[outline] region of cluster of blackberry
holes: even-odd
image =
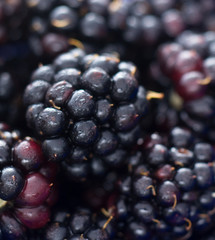
[[[214,168],[214,150],[212,145],[197,139],[193,138],[192,134],[187,130],[179,127],[175,127],[165,141],[157,134],[153,134],[149,136],[146,144],[130,158],[129,165],[129,174],[127,174],[119,180],[118,185],[119,190],[117,195],[109,203],[109,210],[120,224],[121,230],[125,235],[125,239],[189,239],[193,236],[197,236],[206,232],[213,225],[215,201],[214,195],[214,179],[215,175]]]
[[[178,0],[9,0],[1,0],[0,5],[0,239],[6,240],[174,240],[215,239],[215,93],[215,0]]]
[[[57,171],[57,166],[53,163],[49,163],[45,158],[40,144],[35,140],[29,137],[27,137],[22,140],[20,138],[20,132],[16,131],[11,131],[8,125],[1,123],[0,126],[0,164],[1,168],[0,175],[0,202],[1,212],[0,216],[1,220],[0,227],[1,239],[26,239],[26,228],[33,229],[42,227],[49,221],[50,215],[50,208],[57,200],[57,185],[56,181]]]
[[[179,35],[175,42],[166,43],[159,47],[157,56],[158,60],[158,70],[162,76],[161,78],[166,79],[160,81],[161,86],[166,81],[169,87],[166,91],[167,102],[166,100],[166,109],[172,108],[173,110],[178,111],[179,117],[182,123],[194,131],[194,132],[208,140],[214,142],[214,118],[213,120],[215,102],[214,95],[215,59],[214,57],[213,46],[215,42],[215,36],[214,32],[210,31],[203,33],[197,33],[190,31],[186,31]],[[176,121],[172,125],[177,124]]]
[[[105,42],[112,41],[124,41],[133,44],[137,44],[141,47],[154,45],[158,44],[161,40],[165,41],[166,39],[177,37],[184,29],[188,28],[192,29],[211,30],[215,30],[215,19],[213,15],[215,8],[212,0],[202,1],[193,1],[187,2],[182,0],[178,1],[172,0],[165,1],[147,0],[135,0],[127,1],[119,0],[115,1],[109,0],[102,1],[82,0],[69,1],[65,0],[55,1],[47,1],[37,0],[39,1],[26,0],[26,3],[31,10],[31,14],[29,28],[32,33],[32,43],[36,42],[40,44],[40,53],[44,53],[54,54],[60,51],[64,51],[68,48],[70,40],[77,37],[82,40],[92,41],[96,42],[102,40]],[[208,14],[206,20],[202,24],[204,14]]]

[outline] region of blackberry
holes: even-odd
[[[128,48],[133,50],[125,55],[130,59],[134,53],[135,59],[142,60],[150,59],[154,52],[154,47],[160,43],[177,37],[186,29],[210,31],[214,28],[214,20],[213,16],[214,6],[210,3],[210,8],[202,1],[192,2],[176,1],[172,0],[168,1],[151,1],[137,0],[120,2],[111,0],[103,2],[86,0],[82,1],[76,1],[53,0],[48,3],[44,3],[40,0],[33,4],[31,0],[25,0],[29,14],[29,38],[30,45],[36,56],[56,56],[56,54],[67,51],[71,43],[80,47],[82,42],[95,43],[101,46],[114,43],[125,44]],[[202,17],[207,15],[209,17]],[[140,57],[140,51],[142,56]]]
[[[117,226],[118,231],[123,234],[123,239],[185,239],[193,239],[194,236],[203,236],[213,228],[215,203],[213,195],[214,189],[214,149],[212,145],[199,139],[195,139],[190,131],[176,126],[169,135],[167,143],[162,137],[158,138],[155,133],[149,137],[146,144],[129,159],[128,164],[128,173],[123,177],[119,178],[118,183],[118,194],[116,193],[111,196],[108,202],[109,209],[114,216]],[[180,139],[180,143],[176,139]]]
[[[78,238],[93,240],[98,240],[115,239],[115,233],[114,224],[112,224],[112,216],[107,217],[101,214],[93,214],[90,209],[76,206],[76,210],[68,210],[70,209],[63,210],[59,210],[55,211],[52,217],[50,222],[40,234],[40,238],[48,240],[54,239],[58,240],[67,238],[70,239],[80,239]]]
[[[152,92],[146,92],[143,86],[139,85],[136,78],[134,76],[136,68],[131,63],[121,62],[116,56],[109,54],[104,54],[100,55],[94,54],[86,55],[83,50],[75,49],[56,57],[52,65],[46,66],[42,66],[35,71],[32,76],[32,81],[26,88],[24,94],[24,102],[27,107],[26,118],[28,126],[42,139],[42,147],[47,158],[52,161],[62,161],[62,165],[67,173],[76,179],[84,180],[92,170],[91,162],[95,162],[96,159],[100,159],[102,164],[106,163],[111,166],[115,167],[120,166],[124,163],[126,154],[138,138],[141,128],[139,123],[144,117],[147,111],[147,100],[157,95]],[[158,94],[158,97],[162,97],[162,94]]]
[[[158,48],[158,60],[160,65],[160,69],[168,79],[165,80],[169,81],[169,88],[166,92],[166,96],[169,107],[165,106],[167,108],[173,108],[177,112],[182,123],[192,129],[195,133],[199,134],[207,140],[214,141],[214,121],[212,116],[214,115],[213,107],[214,103],[214,96],[213,92],[214,86],[213,78],[214,68],[214,63],[213,58],[210,54],[209,47],[214,41],[212,32],[200,33],[195,33],[191,31],[185,31],[178,37],[174,43],[167,43]],[[165,62],[162,60],[167,59]]]
[[[2,236],[2,239],[27,239],[27,229],[35,229],[43,227],[49,220],[51,207],[56,201],[56,179],[57,167],[54,163],[50,163],[46,161],[40,144],[29,136],[21,140],[19,131],[11,131],[8,125],[4,123],[0,123],[0,202],[1,211],[0,216],[0,228]]]

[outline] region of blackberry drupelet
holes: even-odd
[[[192,134],[186,129],[178,127],[172,130],[167,141],[163,137],[159,137],[155,134],[151,135],[142,147],[141,151],[137,151],[130,160],[128,164],[128,174],[118,180],[118,194],[115,193],[111,196],[108,204],[109,210],[117,223],[118,230],[123,235],[123,239],[145,239],[193,239],[194,236],[203,236],[213,228],[215,203],[214,194],[214,178],[215,174],[214,170],[215,156],[214,147],[210,144],[199,139],[195,139]]]
[[[49,220],[51,206],[56,203],[57,197],[56,179],[57,169],[57,164],[47,162],[42,152],[42,149],[40,144],[30,137],[20,140],[20,133],[17,131],[11,131],[9,127],[4,123],[0,123],[0,206],[1,210],[0,215],[0,230],[2,239],[15,239],[20,240],[27,239],[26,235],[27,229],[35,229],[43,227]]]
[[[147,93],[143,86],[139,86],[137,79],[135,77],[136,67],[132,63],[120,62],[119,58],[111,54],[86,54],[82,49],[73,49],[66,53],[59,55],[50,65],[42,66],[35,71],[32,76],[32,81],[26,88],[24,94],[24,102],[27,107],[26,117],[28,125],[43,141],[42,146],[47,158],[52,161],[61,161],[66,173],[72,178],[81,180],[85,180],[90,172],[95,172],[99,173],[98,169],[91,169],[98,164],[91,164],[99,161],[101,166],[105,164],[114,167],[120,167],[125,161],[126,155],[137,139],[141,131],[139,121],[143,118],[147,110],[147,103],[149,98],[153,97],[152,93]]]

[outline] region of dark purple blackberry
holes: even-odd
[[[213,228],[215,203],[213,194],[214,190],[214,149],[211,144],[204,142],[200,139],[195,139],[189,131],[180,127],[176,127],[170,132],[167,143],[163,138],[154,140],[155,134],[149,138],[141,150],[135,153],[128,161],[128,173],[123,177],[118,180],[118,193],[112,194],[108,202],[109,209],[113,214],[118,227],[118,231],[123,234],[123,239],[166,239],[192,239],[196,236],[203,236]],[[173,148],[176,153],[172,156]],[[180,140],[178,143],[176,139]]]
[[[139,86],[137,80],[134,75],[137,68],[131,63],[120,62],[119,58],[108,53],[101,55],[94,54],[86,55],[82,49],[74,49],[57,57],[51,65],[39,67],[32,75],[32,81],[26,88],[24,94],[24,103],[28,108],[26,114],[27,124],[39,136],[43,139],[43,149],[48,160],[61,161],[66,172],[77,180],[80,179],[86,179],[88,175],[92,170],[91,162],[95,162],[95,159],[100,159],[103,165],[106,163],[112,166],[121,166],[125,161],[126,154],[132,147],[138,138],[141,128],[139,123],[146,113],[148,103],[148,99],[155,97],[156,94],[152,92],[147,93],[143,86]]]
[[[66,238],[73,240],[79,239],[100,240],[104,240],[115,239],[114,225],[111,223],[113,216],[105,216],[100,214],[99,216],[93,215],[90,209],[77,207],[75,211],[68,211],[60,210],[56,211],[51,220],[51,221],[40,236],[41,237],[46,240],[62,240]]]
[[[0,215],[0,230],[2,239],[27,239],[27,229],[35,229],[43,227],[49,220],[51,207],[57,200],[56,184],[57,164],[47,162],[42,152],[41,145],[29,136],[22,140],[20,138],[20,132],[16,131],[11,131],[7,124],[0,123],[0,206],[1,210]]]

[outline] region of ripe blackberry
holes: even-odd
[[[55,180],[57,172],[57,167],[54,163],[50,163],[45,160],[40,144],[30,137],[20,140],[20,133],[17,131],[10,131],[10,128],[5,123],[0,123],[0,202],[1,211],[0,216],[0,230],[2,239],[26,239],[26,233],[28,228],[33,229],[41,228],[49,221],[50,213],[50,208],[55,202],[57,198],[56,185]]]
[[[147,100],[156,95],[151,92],[147,94],[143,86],[139,86],[135,77],[136,67],[132,63],[121,62],[116,56],[109,54],[101,54],[103,55],[92,54],[86,55],[84,51],[79,49],[74,49],[57,57],[54,61],[52,65],[42,66],[35,71],[32,76],[32,82],[26,87],[24,95],[24,103],[28,108],[26,114],[28,126],[36,132],[43,140],[42,146],[47,158],[53,161],[63,161],[62,164],[65,170],[70,176],[80,180],[84,180],[92,170],[91,162],[99,160],[101,165],[107,164],[113,167],[117,167],[123,164],[128,151],[136,141],[141,130],[139,122],[144,116],[147,110]]]
[[[77,206],[75,211],[64,210],[60,210],[56,211],[52,218],[50,223],[44,230],[40,237],[45,240],[62,240],[66,238],[71,239],[80,239],[99,240],[103,240],[114,239],[115,232],[111,221],[113,217],[100,216],[92,213],[90,209],[78,207]]]
[[[118,227],[118,231],[122,233],[125,239],[185,239],[193,239],[194,236],[199,236],[208,232],[213,227],[215,202],[214,199],[214,149],[212,145],[199,139],[195,139],[190,131],[176,126],[171,132],[166,143],[162,137],[159,137],[155,134],[150,137],[140,151],[136,152],[130,160],[128,164],[129,173],[119,179],[118,188],[118,194],[113,195],[110,199],[108,204],[110,212],[113,214]]]

